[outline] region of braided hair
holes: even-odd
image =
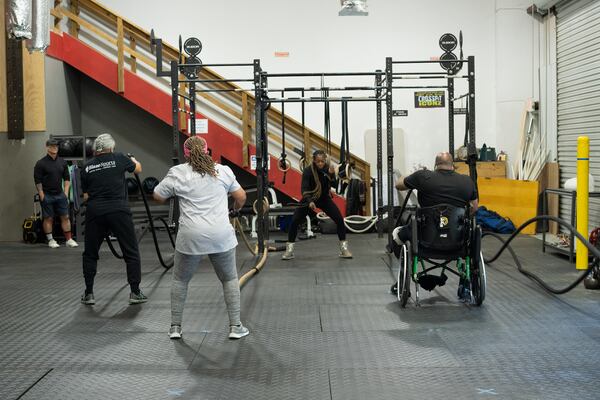
[[[206,141],[202,138],[198,136],[190,136],[184,143],[184,148],[189,150],[189,156],[187,156],[187,162],[191,165],[193,170],[203,176],[207,174],[211,176],[217,176],[217,172],[215,167],[215,163],[209,154],[205,151],[206,145]]]
[[[310,166],[313,176],[316,185],[314,189],[303,192],[302,194],[304,197],[308,197],[311,201],[316,201],[321,197],[322,193],[322,186],[319,177],[317,168],[314,161],[316,157],[321,155],[326,156],[326,153],[322,150],[316,150],[313,154],[313,161]]]

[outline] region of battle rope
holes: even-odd
[[[517,268],[520,272],[540,285],[544,289],[554,294],[563,294],[569,292],[583,281],[598,263],[600,259],[600,251],[595,247],[571,225],[565,221],[559,218],[546,215],[532,218],[523,223],[509,238],[505,240],[500,236],[494,233],[487,232],[482,235],[494,237],[503,243],[501,247],[495,255],[489,259],[484,259],[485,263],[489,264],[497,260],[504,250],[508,249],[514,261]],[[516,254],[509,244],[525,227],[535,222],[544,220],[553,221],[559,224],[576,236],[595,258],[593,262],[588,267],[573,283],[563,288],[558,289],[550,286],[543,281],[540,277],[535,274],[524,269]]]

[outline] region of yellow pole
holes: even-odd
[[[583,136],[579,136],[577,144],[577,188],[576,219],[577,231],[586,238],[588,237],[588,224],[589,202],[589,137]],[[576,269],[584,270],[588,268],[588,249],[578,239],[576,242]]]

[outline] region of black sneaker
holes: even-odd
[[[84,293],[84,294],[81,298],[81,303],[87,305],[94,305],[95,303],[95,301],[93,293]]]
[[[134,292],[130,293],[129,300],[129,304],[138,304],[147,302],[148,299],[140,290],[137,294],[133,293]]]

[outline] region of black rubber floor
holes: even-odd
[[[515,270],[507,256],[488,268],[488,293],[483,308],[471,307],[456,301],[456,278],[450,277],[446,286],[432,292],[421,291],[421,307],[411,302],[402,310],[388,289],[393,281],[383,242],[374,235],[354,235],[349,237],[354,260],[338,259],[336,238],[330,235],[297,244],[295,261],[280,261],[281,252],[271,254],[266,268],[242,290],[242,318],[252,334],[238,341],[227,340],[227,319],[220,285],[211,267],[206,263],[192,281],[184,317],[184,341],[170,341],[167,336],[170,320],[170,274],[158,265],[149,237],[143,240],[143,290],[151,299],[145,305],[129,306],[124,264],[103,247],[96,283],[96,305],[89,308],[78,303],[82,292],[81,249],[49,249],[43,245],[0,244],[0,399],[423,399],[598,399],[600,371],[600,292],[580,288],[560,297],[549,295]],[[527,267],[546,277],[553,285],[564,286],[579,274],[565,259],[541,252],[539,240],[523,237],[514,246]],[[254,264],[249,252],[241,244],[238,248],[238,266],[244,272]],[[488,256],[498,245],[487,238],[483,248]]]

